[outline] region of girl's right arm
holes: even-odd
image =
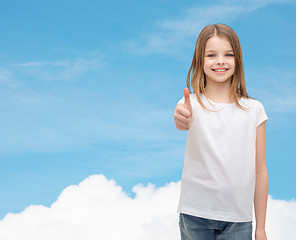
[[[190,99],[190,93],[188,88],[185,88],[184,91],[184,96],[185,102],[183,103],[179,103],[176,107],[174,113],[174,121],[177,129],[180,130],[189,130],[191,124],[193,119],[192,110]]]

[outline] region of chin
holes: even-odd
[[[216,83],[221,83],[222,84],[228,82],[230,83],[231,81],[231,76],[230,78],[224,79],[214,79],[210,80],[211,82]]]

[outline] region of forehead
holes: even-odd
[[[218,36],[214,36],[210,38],[209,38],[206,43],[205,46],[205,51],[209,50],[220,51],[226,51],[233,50],[233,49],[229,41],[225,39]]]

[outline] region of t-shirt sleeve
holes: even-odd
[[[184,103],[185,102],[185,98],[184,97],[180,100],[179,101],[177,104]]]
[[[259,102],[257,102],[256,115],[256,127],[257,127],[265,121],[268,120],[268,116],[266,114],[263,104]]]

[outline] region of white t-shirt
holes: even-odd
[[[241,110],[235,103],[215,103],[208,99],[201,93],[201,99],[205,106],[212,110],[219,110],[215,112],[211,112],[205,109],[199,104],[196,94],[190,94],[193,115],[194,119],[188,131],[181,185],[181,191],[178,212],[209,219],[234,222],[243,222],[252,221],[256,171],[255,167],[256,145],[256,128],[262,123],[268,119],[263,106],[259,101],[249,98],[242,98],[239,102],[243,107],[247,107],[248,111]],[[184,97],[180,102],[184,102]]]

